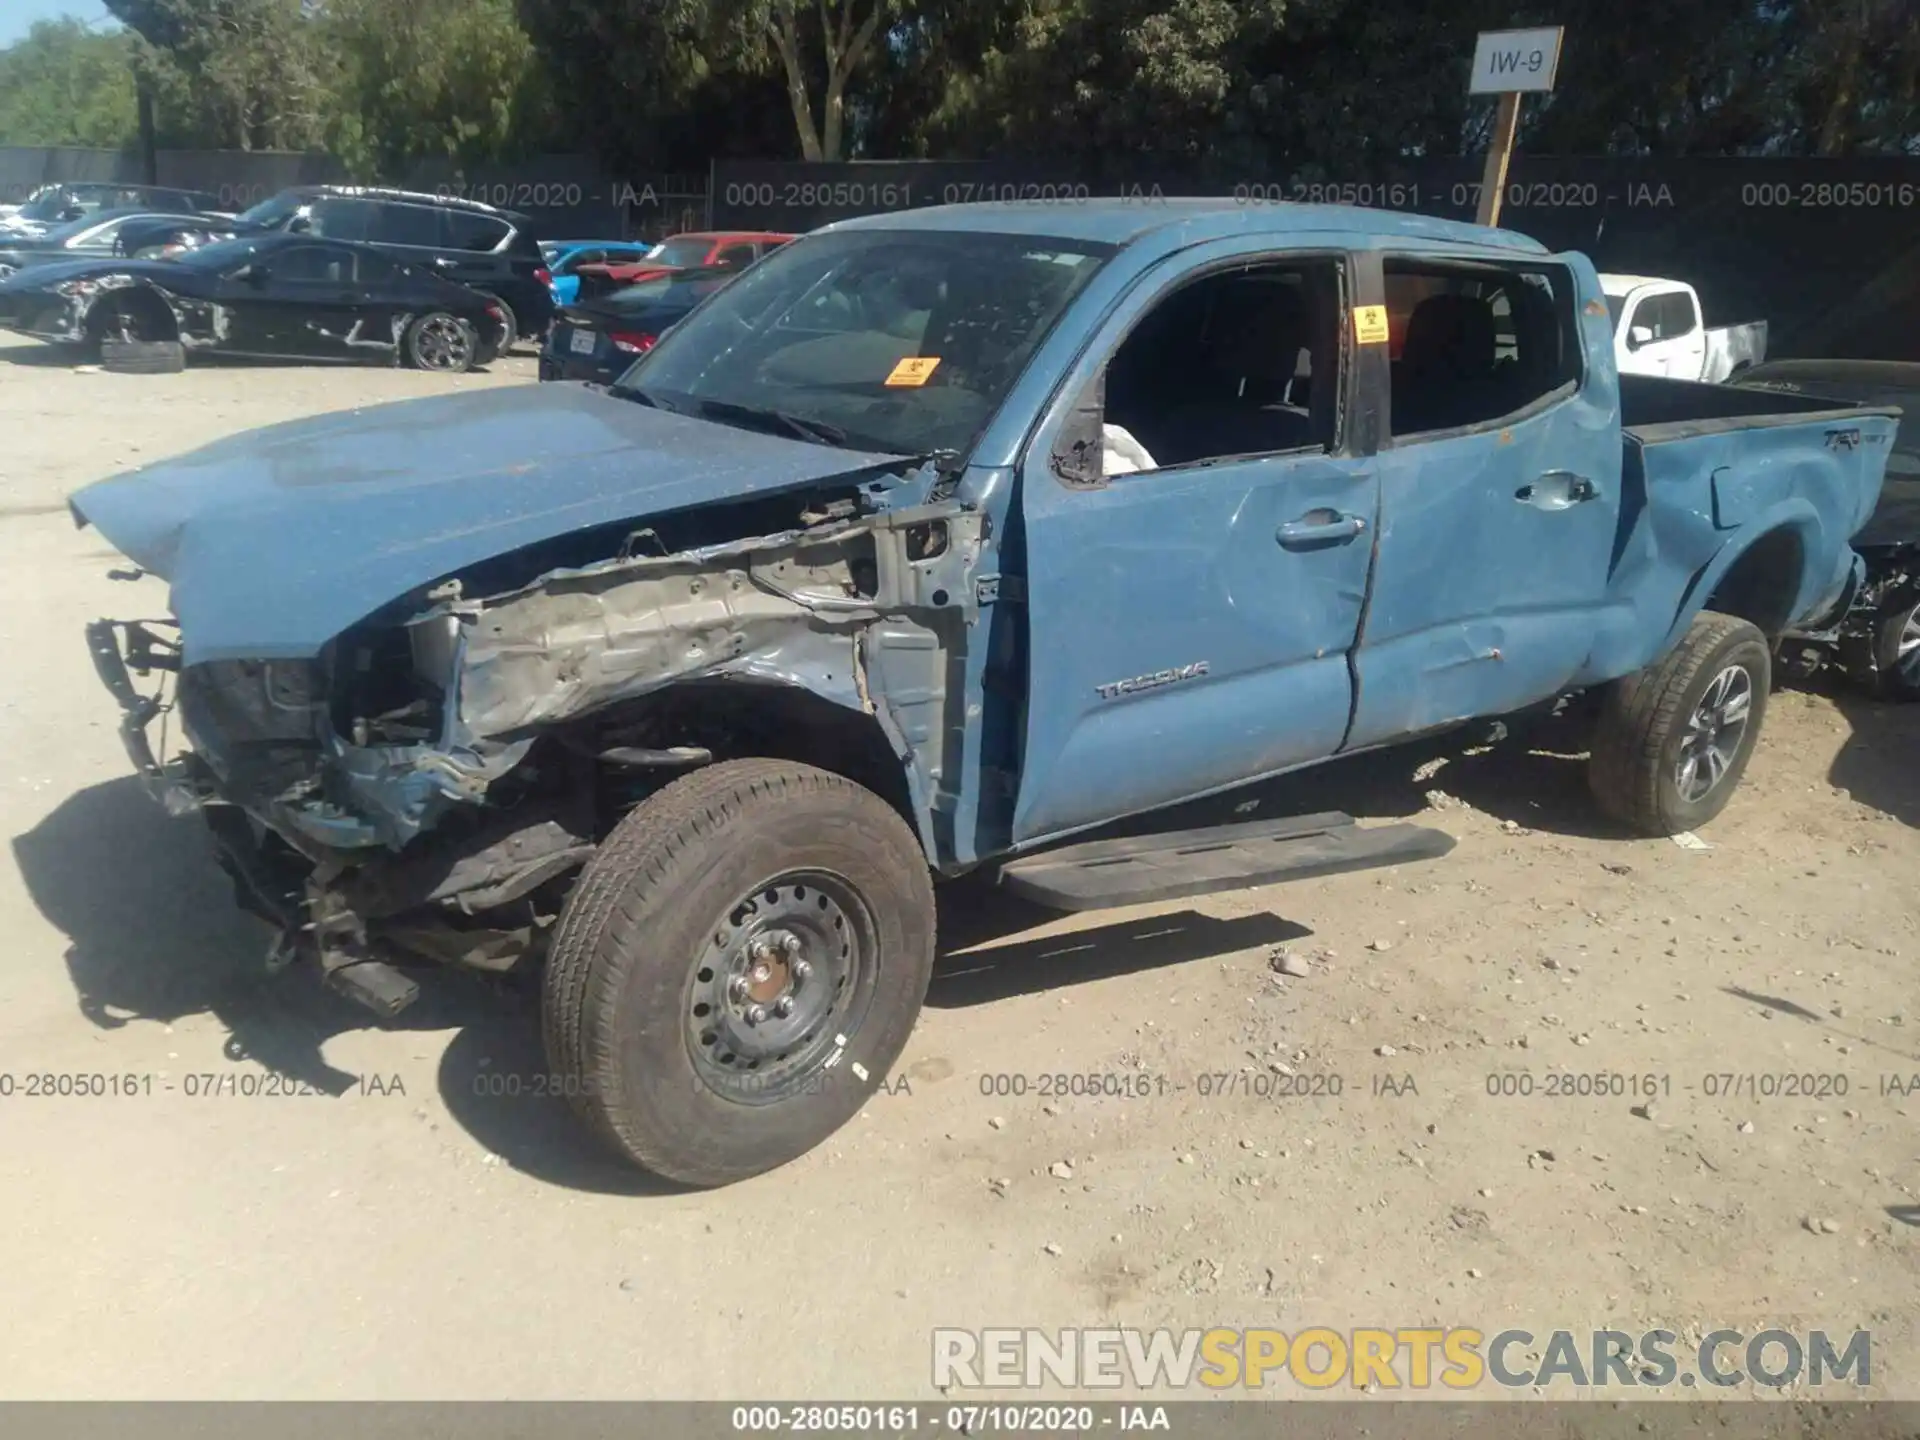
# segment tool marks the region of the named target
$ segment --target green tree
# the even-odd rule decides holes
[[[110,12],[139,37],[135,57],[137,75],[162,102],[166,128],[172,136],[211,148],[256,149],[305,149],[319,140],[323,127],[324,96],[318,83],[314,30],[305,0],[104,0]]]
[[[320,13],[318,42],[325,59],[330,103],[324,129],[329,148],[357,174],[393,179],[416,160],[445,157],[464,164],[501,157],[546,133],[545,73],[508,0],[328,0]]]
[[[131,37],[122,31],[94,32],[75,20],[36,22],[25,37],[0,52],[0,144],[34,146],[74,146],[118,148],[133,141],[137,125],[135,93],[131,67]]]

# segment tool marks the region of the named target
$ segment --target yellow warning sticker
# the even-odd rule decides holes
[[[1385,344],[1389,338],[1388,310],[1382,305],[1357,306],[1353,312],[1355,337],[1358,344]]]
[[[925,384],[941,362],[939,357],[908,357],[899,361],[883,383],[891,387],[917,387]]]

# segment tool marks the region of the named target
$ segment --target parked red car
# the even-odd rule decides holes
[[[679,269],[710,267],[740,268],[796,238],[781,232],[688,232],[670,237],[645,258],[623,262],[578,265],[575,273],[580,277],[579,299],[584,300],[645,280],[653,279]]]

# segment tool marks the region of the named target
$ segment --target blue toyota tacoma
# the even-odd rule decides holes
[[[1452,840],[1413,824],[1364,828],[1337,814],[1090,841],[1095,828],[1296,768],[1585,694],[1597,702],[1593,793],[1625,832],[1662,836],[1706,824],[1729,802],[1763,724],[1775,638],[1845,612],[1861,572],[1848,540],[1874,510],[1898,410],[1616,374],[1607,305],[1591,263],[1510,233],[1374,210],[1217,202],[951,206],[844,222],[794,242],[706,300],[612,386],[556,382],[398,403],[248,432],[77,493],[73,513],[171,588],[168,622],[95,622],[88,638],[137,767],[170,809],[202,815],[242,902],[276,927],[267,963],[304,962],[382,1014],[414,998],[414,965],[540,966],[554,1085],[618,1154],[681,1183],[722,1185],[793,1160],[845,1124],[889,1073],[913,1028],[935,956],[935,883],[978,869],[1032,901],[1086,910],[1442,856]],[[168,708],[191,749],[157,757],[145,735]]]

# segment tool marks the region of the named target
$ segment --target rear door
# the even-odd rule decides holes
[[[1605,364],[1604,310],[1595,316],[1590,346],[1583,335],[1582,296],[1598,296],[1597,276],[1579,255],[1494,263],[1389,254],[1368,269],[1366,288],[1406,327],[1391,363],[1386,440],[1379,459],[1381,517],[1373,590],[1356,657],[1358,696],[1349,749],[1391,741],[1458,720],[1510,712],[1561,692],[1588,657],[1606,593],[1620,500],[1621,434],[1607,375],[1588,376],[1591,363]]]
[[[1062,393],[1072,401],[1041,427],[1023,462],[1022,497],[1028,600],[1028,703],[1012,839],[1024,843],[1233,786],[1336,752],[1349,722],[1352,693],[1347,662],[1365,604],[1379,492],[1371,426],[1352,398],[1351,259],[1343,252],[1264,254],[1237,240],[1189,253],[1137,287],[1104,322]],[[1078,432],[1105,462],[1094,475],[1061,474]]]

